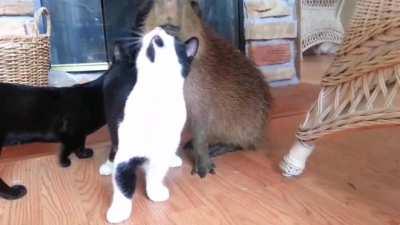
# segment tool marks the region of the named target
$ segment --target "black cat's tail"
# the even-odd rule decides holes
[[[18,199],[22,197],[27,193],[27,189],[22,185],[15,185],[10,187],[9,185],[5,183],[3,179],[0,178],[0,197],[9,200],[13,200]]]
[[[136,172],[137,168],[143,164],[146,160],[145,158],[135,157],[128,160],[130,161],[120,163],[117,165],[115,173],[115,180],[118,187],[122,194],[127,198],[131,199],[134,193],[136,185]]]

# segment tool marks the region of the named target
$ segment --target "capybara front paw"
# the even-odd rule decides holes
[[[209,160],[200,160],[197,162],[196,162],[194,167],[192,170],[192,174],[198,173],[197,174],[202,178],[204,178],[208,173],[215,174],[215,165],[212,161],[208,159]]]

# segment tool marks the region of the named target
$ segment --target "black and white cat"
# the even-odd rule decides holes
[[[162,183],[169,167],[179,167],[183,162],[176,154],[180,141],[180,135],[186,119],[186,110],[183,93],[184,78],[188,75],[191,61],[197,52],[199,43],[197,38],[192,38],[184,43],[169,35],[162,28],[156,28],[150,32],[144,35],[134,56],[136,68],[137,80],[133,81],[129,73],[119,77],[120,81],[111,79],[106,82],[104,87],[106,116],[112,137],[116,138],[118,142],[112,144],[118,148],[114,161],[115,166],[112,174],[113,192],[112,203],[107,213],[107,220],[111,223],[119,223],[129,218],[132,208],[132,199],[135,188],[136,177],[135,172],[138,167],[143,167],[146,175],[146,194],[153,201],[166,201],[169,197],[169,189]],[[121,51],[115,55],[126,55],[126,50],[117,46],[116,51]]]

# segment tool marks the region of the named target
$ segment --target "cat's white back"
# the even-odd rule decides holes
[[[155,61],[151,62],[147,57],[145,47],[140,51],[137,60],[137,82],[134,89],[129,96],[126,103],[124,113],[124,118],[121,122],[118,131],[120,141],[119,148],[128,148],[133,150],[125,153],[123,157],[128,158],[132,157],[130,154],[137,156],[148,157],[160,157],[164,158],[175,152],[180,140],[180,134],[186,119],[186,111],[183,93],[183,85],[184,79],[181,74],[182,68],[178,61],[174,46],[174,40],[172,36],[167,35],[163,35],[164,47],[161,48],[154,45],[156,53]],[[148,41],[145,36],[143,41],[145,46]],[[162,30],[156,29],[155,32],[166,33]]]
[[[176,50],[175,39],[159,27],[144,36],[142,42],[142,47],[136,59],[137,71],[137,81],[134,88],[129,94],[125,103],[123,118],[118,127],[118,150],[115,156],[113,174],[113,197],[111,206],[107,213],[107,220],[111,223],[119,223],[130,217],[132,206],[131,198],[134,193],[125,187],[131,182],[129,178],[131,170],[137,167],[131,165],[143,160],[146,176],[146,194],[152,201],[166,201],[169,197],[168,188],[163,184],[163,180],[169,168],[179,166],[183,163],[180,158],[176,156],[176,151],[179,146],[182,129],[186,120],[186,110],[183,93],[183,69]],[[155,57],[149,57],[147,46],[151,45],[157,35],[164,41],[162,46],[153,43]],[[193,55],[189,54],[190,50],[185,52],[192,58],[198,50],[192,51]]]

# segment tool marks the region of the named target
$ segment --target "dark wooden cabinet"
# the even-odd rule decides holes
[[[97,70],[107,65],[106,61],[109,61],[112,48],[114,41],[119,38],[130,36],[130,32],[133,25],[133,19],[138,10],[135,7],[137,1],[144,1],[142,0],[87,0],[83,1],[75,0],[34,0],[40,5],[48,7],[52,16],[52,59],[53,64],[68,65],[68,68],[61,70],[72,71],[80,71]],[[242,4],[243,0],[200,0],[203,18],[207,24],[211,26],[218,33],[237,47],[244,43],[241,39],[241,25],[243,24],[241,18]],[[94,68],[88,68],[89,63]],[[103,65],[97,68],[97,64]]]
[[[202,15],[204,20],[223,37],[232,42],[234,46],[239,47],[241,42],[241,8],[242,0],[201,0],[200,4],[202,11]],[[119,37],[129,36],[129,30],[131,29],[133,20],[132,19],[136,13],[136,9],[134,7],[136,0],[113,1],[109,0],[102,0],[103,4],[103,10],[105,33],[109,51],[115,39]]]

